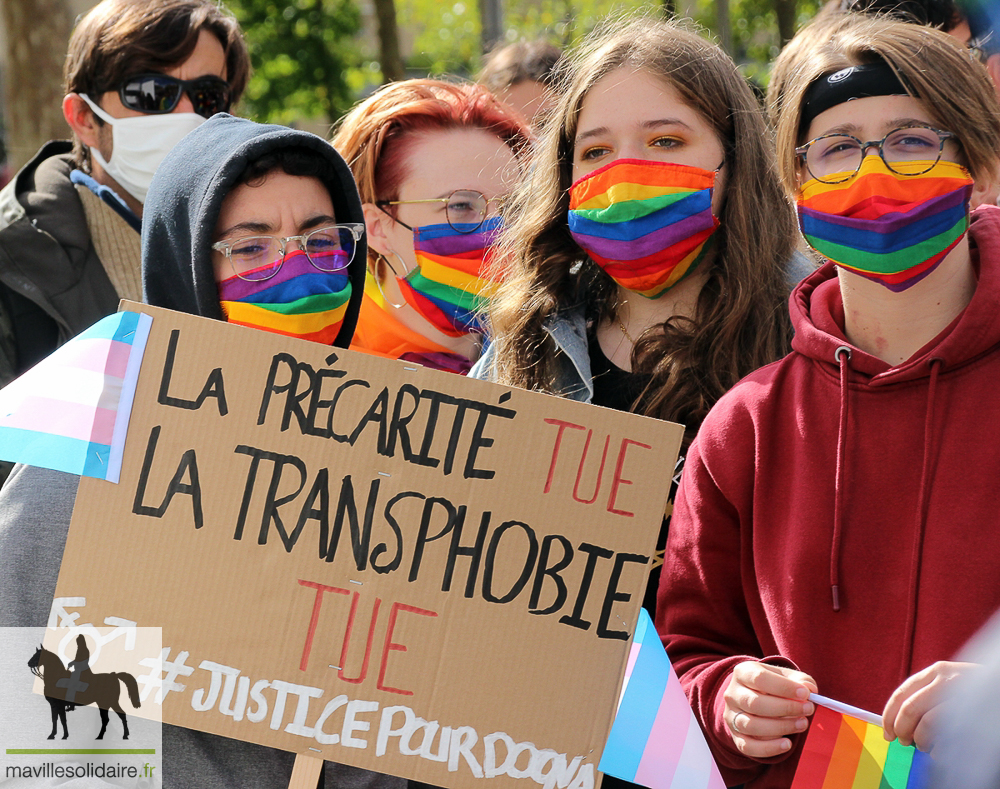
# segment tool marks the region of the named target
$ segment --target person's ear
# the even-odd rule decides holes
[[[362,207],[366,227],[368,246],[380,255],[384,255],[392,252],[388,239],[389,225],[393,223],[393,219],[380,208],[373,203],[364,203]],[[379,272],[371,272],[377,276]]]
[[[973,209],[981,205],[996,205],[1000,196],[1000,172],[993,172],[991,173],[981,174],[974,179],[974,183],[969,206]]]
[[[803,163],[796,167],[795,172],[795,186],[796,192],[800,191],[804,183],[810,179],[808,171]]]
[[[81,143],[87,147],[96,148],[99,144],[98,134],[99,128],[98,120],[88,105],[78,93],[68,93],[63,100],[62,109],[65,120]]]

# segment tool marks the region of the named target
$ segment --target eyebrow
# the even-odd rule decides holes
[[[222,240],[238,232],[244,232],[254,234],[268,234],[274,230],[274,226],[268,223],[249,220],[235,224],[219,234],[216,240]],[[323,225],[336,223],[335,217],[327,214],[317,214],[299,224],[299,231],[304,232]]]
[[[688,129],[692,129],[689,125],[680,119],[672,118],[656,119],[644,121],[640,124],[640,128],[644,130],[658,129],[664,126],[678,126]],[[601,126],[578,134],[575,138],[574,145],[592,138],[601,136],[610,133],[610,129],[605,126]]]
[[[304,231],[316,228],[324,225],[335,224],[336,220],[334,216],[326,214],[319,214],[321,215],[316,215],[299,224],[299,230]]]
[[[925,126],[930,125],[928,121],[914,118],[897,118],[887,121],[882,128],[888,132],[895,129],[911,125],[916,125]],[[822,134],[848,134],[857,137],[860,135],[861,128],[858,124],[852,123],[844,123],[833,127]]]

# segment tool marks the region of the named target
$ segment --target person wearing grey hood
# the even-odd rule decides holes
[[[219,114],[185,137],[164,161],[153,180],[145,206],[142,242],[143,286],[146,303],[220,320],[227,320],[346,348],[351,341],[363,291],[366,257],[362,209],[350,170],[329,143],[314,135]],[[0,493],[0,626],[45,626],[48,618],[79,480],[75,475],[18,465]],[[172,726],[163,725],[163,784],[174,789],[209,789],[288,786],[294,758],[291,753]],[[327,762],[320,784],[340,789],[403,789],[405,780]],[[296,300],[297,310],[284,306]]]

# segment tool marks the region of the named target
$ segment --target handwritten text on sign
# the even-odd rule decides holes
[[[632,632],[681,434],[677,426],[143,306],[154,318],[136,398],[119,486],[83,480],[57,594],[82,599],[95,622],[113,616],[163,628],[164,648],[198,657],[197,666],[211,678],[198,694],[167,694],[163,720],[290,750],[322,752],[323,757],[454,787],[476,786],[491,773],[491,786],[521,786],[547,771],[532,753],[558,754],[574,777],[592,773],[612,717],[628,638]],[[275,712],[276,695],[265,727],[254,695],[286,686],[305,688],[288,723]],[[366,709],[373,737],[334,735],[329,720]],[[475,754],[478,772],[467,758],[411,758],[435,742],[438,754]],[[422,729],[436,720],[452,724],[447,735]],[[407,730],[405,748],[378,748]],[[94,562],[97,548],[112,555],[113,561]],[[246,715],[226,714],[239,702]]]

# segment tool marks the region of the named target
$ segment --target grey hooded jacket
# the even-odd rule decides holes
[[[330,159],[338,181],[329,185],[338,221],[363,222],[360,200],[348,167],[330,145],[313,134],[217,115],[190,134],[168,155],[153,181],[143,214],[143,263],[146,300],[156,305],[221,319],[209,248],[221,204],[247,165],[269,151],[284,147],[306,147]],[[19,465],[0,492],[0,626],[45,626],[48,619],[79,480],[75,475]],[[172,789],[283,789],[289,784],[294,754],[168,725],[163,726],[163,786]],[[404,789],[406,780],[328,762],[324,771],[326,789]],[[351,273],[354,284],[348,315],[351,324],[337,337],[337,346],[349,345],[362,293],[366,251],[363,245],[357,251]],[[179,569],[177,583],[184,583],[183,569]]]

